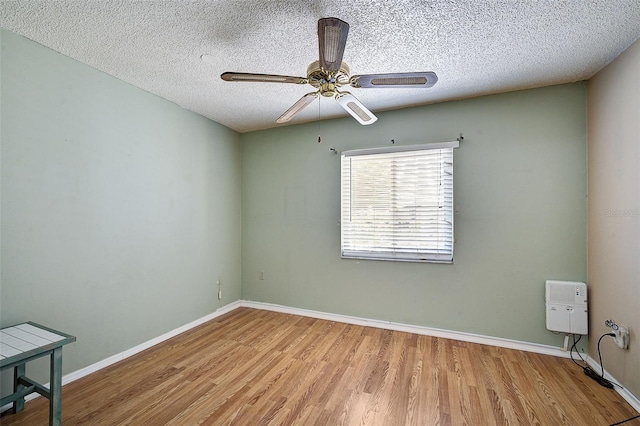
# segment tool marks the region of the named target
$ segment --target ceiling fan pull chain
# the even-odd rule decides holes
[[[320,121],[321,113],[320,111],[321,97],[319,97],[318,102],[318,143],[321,143],[320,126]]]

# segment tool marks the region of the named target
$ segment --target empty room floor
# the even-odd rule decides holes
[[[62,416],[64,425],[193,425],[197,424],[276,425],[568,425],[609,425],[638,415],[615,391],[600,386],[584,375],[581,369],[569,359],[421,335],[361,326],[248,308],[239,308],[111,366],[64,386]],[[42,397],[26,403],[24,411],[16,415],[4,413],[0,421],[4,425],[48,425],[48,401]],[[625,426],[640,425],[639,419],[628,422]]]

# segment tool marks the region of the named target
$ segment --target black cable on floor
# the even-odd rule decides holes
[[[602,386],[608,388],[613,389],[616,383],[610,381],[604,377],[604,368],[601,354],[600,345],[602,339],[606,336],[611,336],[615,337],[615,333],[606,333],[599,337],[597,346],[599,358],[599,360],[602,370],[601,374],[596,373],[586,362],[582,357],[577,349],[576,344],[581,340],[582,336],[581,334],[577,340],[573,334],[573,340],[574,342],[570,350],[570,356],[573,362],[577,365],[583,369],[584,374],[591,378]],[[580,365],[572,356],[574,348],[580,359],[585,365]]]
[[[585,359],[583,359],[577,348],[577,344],[581,340],[582,336],[580,334],[577,340],[575,334],[572,335],[573,340],[573,344],[570,349],[570,357],[573,362],[581,368],[582,368],[585,374],[593,379],[603,386],[610,388],[614,388],[614,385],[621,387],[621,386],[604,378],[604,365],[603,365],[600,347],[601,340],[606,336],[611,336],[615,337],[615,333],[605,333],[599,338],[597,346],[600,364],[603,372],[599,375],[588,365]],[[634,416],[619,422],[611,424],[610,426],[617,426],[630,421],[640,418],[640,415]],[[573,357],[573,353],[574,349],[581,361],[585,364],[584,366],[577,362]]]
[[[611,336],[615,337],[615,333],[604,333],[599,339],[597,344],[597,348],[599,357],[599,360],[602,370],[601,374],[596,373],[594,370],[589,367],[585,367],[584,372],[585,374],[597,382],[602,386],[613,389],[614,385],[612,382],[604,378],[604,368],[601,354],[600,345],[602,339],[606,336]]]
[[[635,416],[622,421],[615,423],[614,423],[609,426],[616,426],[630,421],[636,419],[640,418],[640,415],[637,415]]]

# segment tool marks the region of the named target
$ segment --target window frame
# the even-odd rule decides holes
[[[415,145],[385,147],[345,151],[341,153],[340,182],[341,257],[347,259],[383,260],[409,262],[440,263],[453,263],[453,254],[455,242],[454,233],[453,150],[459,147],[459,141]],[[405,237],[396,239],[396,230],[404,228],[404,235],[407,235],[406,226],[399,226],[397,217],[399,211],[409,209],[419,210],[416,204],[398,208],[398,199],[409,192],[408,186],[403,192],[394,184],[399,182],[405,184],[400,173],[396,171],[394,161],[403,161],[402,158],[414,157],[423,156],[429,160],[428,166],[439,168],[437,182],[431,185],[442,187],[445,191],[439,195],[438,209],[443,208],[443,213],[427,214],[416,219],[410,226],[419,226],[419,230],[423,237],[409,237],[418,245],[422,243],[422,247],[400,247],[396,250],[391,246],[408,239]],[[378,160],[383,162],[387,160],[391,162],[386,173],[391,173],[393,183],[384,183],[387,193],[389,185],[393,185],[392,194],[384,200],[392,207],[386,205],[386,220],[372,225],[368,217],[369,225],[352,229],[345,225],[355,210],[352,205],[354,199],[353,195],[352,158],[357,157],[356,161]],[[387,243],[371,247],[371,240],[378,244],[380,236],[373,237],[368,243],[357,244],[358,237],[350,238],[349,232],[365,229],[377,235],[380,228]],[[406,181],[417,180],[424,176],[422,169],[426,163],[414,166],[413,173]],[[434,150],[447,150],[438,152],[439,161],[430,161],[434,155]],[[429,240],[433,241],[434,231],[437,242],[427,247]],[[409,193],[416,197],[416,187]],[[444,229],[445,239],[441,241],[440,236]],[[423,218],[431,220],[429,224],[424,224]],[[420,227],[419,221],[425,226]],[[410,155],[415,152],[415,156]]]

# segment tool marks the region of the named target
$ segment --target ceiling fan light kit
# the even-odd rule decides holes
[[[306,94],[275,121],[279,123],[286,123],[319,96],[332,97],[353,117],[362,125],[371,124],[377,120],[376,116],[369,110],[350,92],[337,90],[343,86],[348,85],[354,88],[430,88],[439,80],[434,72],[388,73],[350,76],[350,70],[347,64],[342,61],[349,30],[349,24],[337,18],[321,18],[318,23],[319,60],[312,63],[307,67],[307,77],[301,77],[265,74],[226,72],[221,75],[222,80],[233,82],[263,82],[301,84],[308,84],[315,88],[316,92],[311,92]]]

